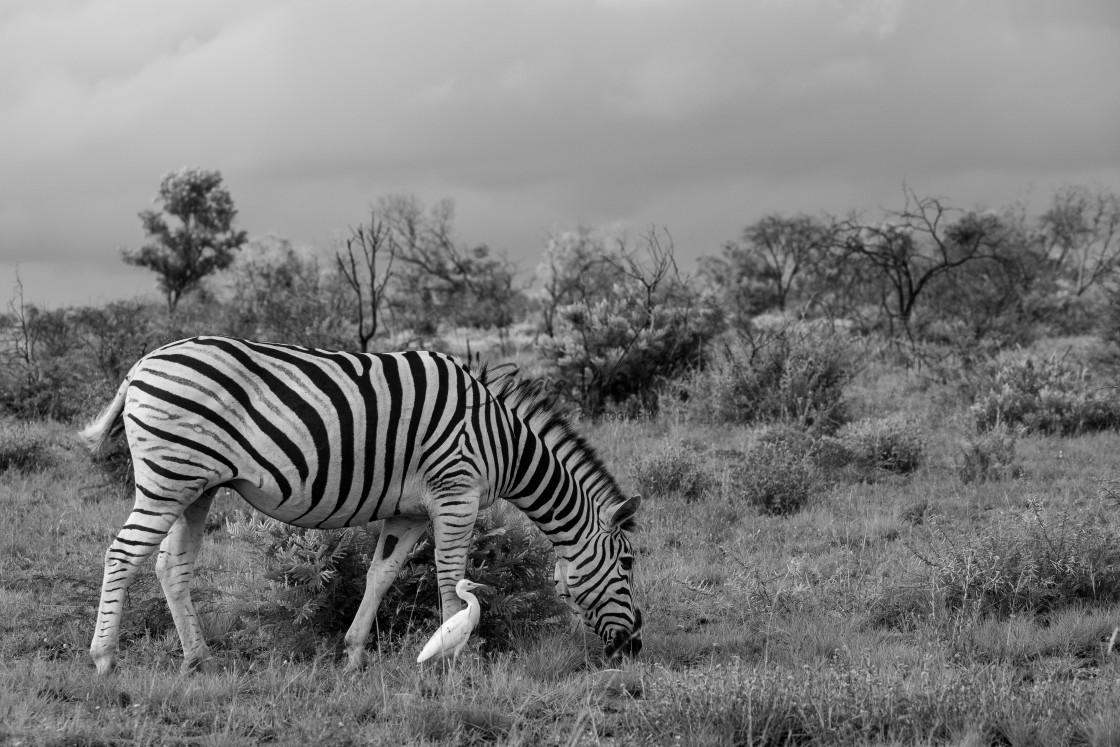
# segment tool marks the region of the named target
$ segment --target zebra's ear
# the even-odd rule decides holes
[[[609,530],[637,531],[636,513],[641,504],[641,495],[635,495],[608,509],[605,522]]]

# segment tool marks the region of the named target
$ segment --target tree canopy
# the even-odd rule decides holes
[[[230,192],[223,186],[221,173],[216,170],[205,170],[198,167],[186,167],[164,174],[155,201],[160,210],[147,209],[139,213],[143,228],[150,240],[138,251],[121,249],[125,263],[150,269],[157,274],[159,287],[165,294],[169,312],[173,312],[183,295],[194,290],[205,277],[230,265],[236,251],[247,241],[247,233],[233,228],[233,221],[237,213]]]

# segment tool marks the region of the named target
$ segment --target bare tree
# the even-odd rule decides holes
[[[1096,285],[1112,271],[1120,260],[1120,196],[1107,188],[1066,185],[1054,195],[1050,208],[1041,218],[1041,226],[1048,257],[1056,266],[1061,278],[1072,295],[1081,296],[1090,288]]]
[[[884,221],[868,224],[853,215],[839,225],[837,248],[841,262],[849,263],[874,295],[893,332],[895,323],[900,324],[908,337],[912,339],[911,320],[919,299],[935,279],[955,272],[964,266],[981,260],[1004,261],[1005,225],[997,214],[966,212],[949,207],[939,198],[920,197],[904,186],[905,204],[901,210],[886,212]]]
[[[370,342],[378,332],[379,322],[387,295],[386,289],[392,276],[392,269],[398,246],[389,227],[373,210],[368,225],[360,225],[351,229],[351,236],[345,241],[345,257],[340,250],[335,256],[338,270],[356,297],[359,345],[362,352],[368,352]],[[378,264],[379,259],[384,259],[384,266],[379,271]]]
[[[610,260],[615,247],[609,246],[603,236],[587,227],[580,227],[573,231],[560,232],[550,237],[545,248],[544,259],[535,272],[542,286],[536,295],[540,304],[542,331],[549,337],[555,336],[557,310],[564,305],[606,297],[619,277],[618,263]]]
[[[444,199],[426,211],[418,199],[411,195],[396,195],[380,199],[377,209],[388,228],[390,240],[395,242],[397,267],[391,308],[414,325],[433,332],[439,323],[448,321],[468,326],[497,328],[502,336],[513,321],[514,308],[521,294],[514,286],[515,267],[505,256],[494,252],[485,244],[465,245],[457,240],[454,228],[455,209],[453,200]]]

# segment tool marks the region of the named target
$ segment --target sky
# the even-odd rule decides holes
[[[154,275],[122,264],[120,249],[145,242],[136,213],[151,206],[163,173],[188,165],[220,170],[238,208],[237,228],[330,250],[382,195],[412,193],[428,204],[451,197],[461,240],[503,251],[531,276],[550,234],[580,227],[620,226],[637,236],[653,225],[667,229],[685,268],[698,256],[714,254],[766,213],[843,213],[901,207],[903,186],[963,208],[999,207],[1023,199],[1038,213],[1062,184],[1090,184],[1120,191],[1120,3],[1115,0],[376,0],[0,0],[0,306],[15,293],[18,272],[25,300],[47,307],[93,304],[155,292]]]

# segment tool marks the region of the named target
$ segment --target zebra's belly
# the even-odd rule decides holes
[[[367,496],[364,500],[355,495],[341,502],[338,495],[326,495],[317,501],[312,501],[309,496],[296,493],[284,501],[279,491],[266,488],[245,479],[236,479],[226,484],[238,493],[255,509],[280,521],[302,527],[327,529],[348,526],[360,526],[395,515],[418,515],[428,513],[422,490],[415,480],[407,480],[403,486],[385,491],[385,496]]]

